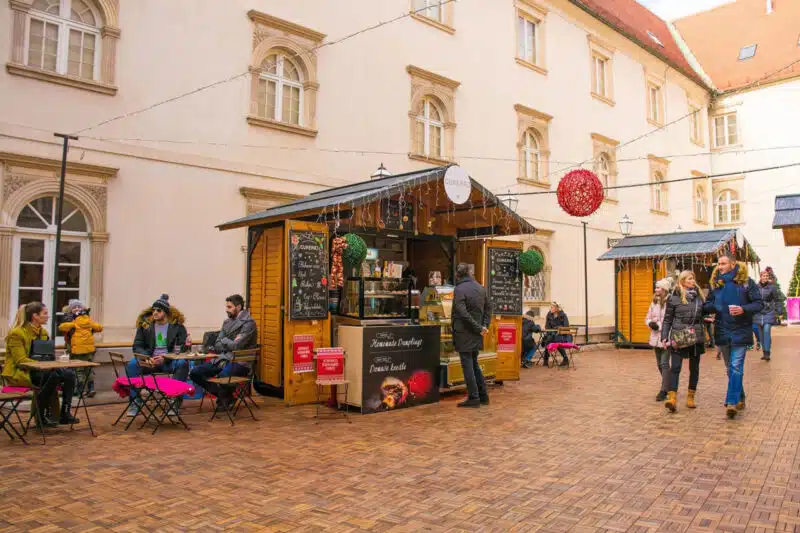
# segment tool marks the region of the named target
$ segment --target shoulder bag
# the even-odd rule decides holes
[[[694,324],[697,314],[697,307],[698,300],[695,298],[695,310],[694,312],[691,326],[680,330],[671,330],[670,334],[670,338],[675,347],[679,349],[684,349],[697,344],[698,339]]]

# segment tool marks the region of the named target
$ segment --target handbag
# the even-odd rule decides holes
[[[694,325],[693,326],[679,330],[671,330],[670,335],[671,340],[677,349],[684,349],[697,344],[698,340],[697,334]],[[692,325],[694,324],[697,313],[697,300],[695,300],[695,311],[693,315]]]
[[[37,362],[55,361],[55,346],[53,340],[44,340],[36,339],[31,342],[30,358]]]

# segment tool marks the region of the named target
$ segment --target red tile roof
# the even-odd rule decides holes
[[[707,85],[691,66],[673,37],[665,21],[661,19],[635,0],[569,0],[574,4],[581,8],[666,62],[694,81],[707,88]],[[661,42],[661,46],[650,36],[649,31]]]
[[[800,62],[792,63],[800,60],[800,1],[774,1],[774,12],[766,14],[766,4],[764,0],[738,0],[733,3],[675,21],[676,27],[718,90],[727,91],[741,88],[759,81],[774,81],[800,75]],[[754,57],[744,60],[738,60],[741,48],[757,44]]]

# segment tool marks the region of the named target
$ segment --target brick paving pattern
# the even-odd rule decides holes
[[[745,384],[749,407],[737,421],[726,421],[722,405],[726,383],[723,363],[710,354],[703,357],[697,410],[685,409],[688,368],[684,370],[679,412],[670,416],[654,399],[659,383],[653,354],[645,351],[597,351],[581,356],[577,372],[538,368],[523,371],[522,381],[493,389],[489,408],[457,410],[458,395],[446,397],[440,404],[381,414],[313,422],[313,407],[286,408],[271,399],[260,399],[259,422],[242,419],[235,427],[186,410],[191,432],[168,426],[153,436],[147,431],[124,431],[110,426],[122,405],[91,408],[100,437],[56,431],[43,448],[33,436],[31,447],[0,440],[3,457],[0,472],[0,532],[114,531],[413,532],[682,532],[687,531],[800,532],[800,358],[796,353],[800,334],[783,328],[777,331],[772,363],[762,363],[757,352],[748,354]]]

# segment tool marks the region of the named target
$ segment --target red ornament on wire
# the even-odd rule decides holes
[[[561,179],[557,188],[557,196],[559,204],[563,210],[572,216],[583,217],[590,215],[598,210],[604,198],[604,191],[602,183],[594,172],[584,169],[578,169],[570,172]]]

